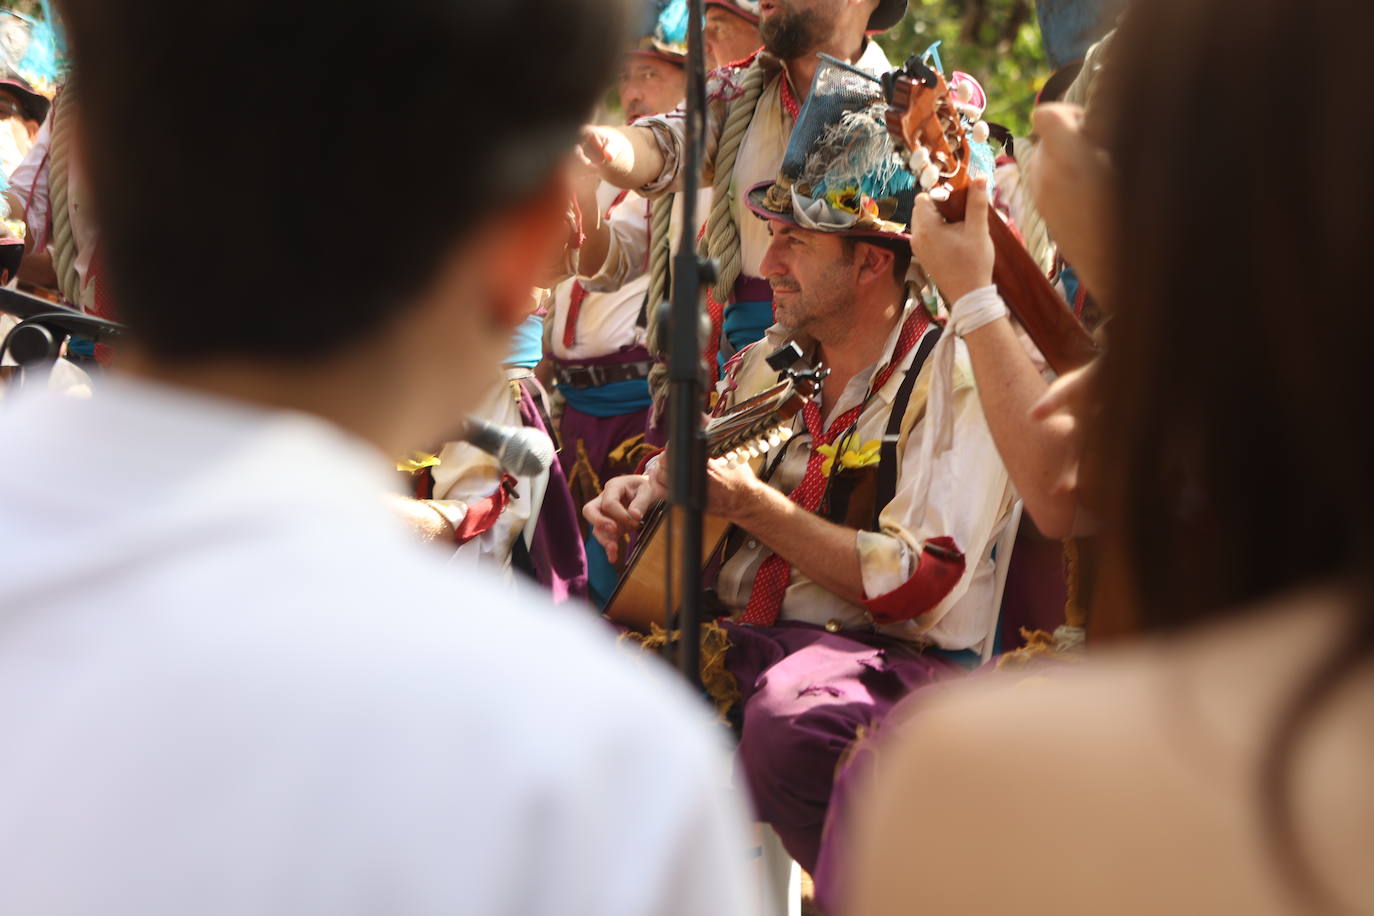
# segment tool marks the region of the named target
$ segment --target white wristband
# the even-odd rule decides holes
[[[1007,316],[1008,311],[994,284],[973,290],[964,295],[953,304],[947,324],[947,330],[960,338],[994,321]]]

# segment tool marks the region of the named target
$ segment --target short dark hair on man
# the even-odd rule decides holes
[[[365,340],[416,298],[463,235],[544,182],[618,65],[626,16],[624,0],[393,0],[387,4],[307,3],[284,0],[63,0],[76,62],[76,84],[107,273],[118,310],[150,352],[167,361],[225,356],[311,360]]]

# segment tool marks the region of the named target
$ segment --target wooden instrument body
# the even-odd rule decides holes
[[[889,103],[887,125],[897,144],[907,157],[923,148],[941,171],[940,183],[928,191],[943,216],[952,223],[965,219],[969,177],[970,148],[954,101],[942,75],[912,59],[905,68],[886,76]],[[1097,355],[1096,344],[997,210],[989,206],[988,223],[995,253],[993,279],[1006,305],[1056,372],[1061,374],[1083,366]]]
[[[686,579],[674,563],[670,545],[680,544],[681,530],[680,512],[660,501],[646,515],[633,550],[615,590],[605,608],[605,615],[615,622],[641,632],[648,632],[653,624],[670,627],[684,587],[698,588],[701,570],[695,570]],[[818,391],[827,370],[819,369],[802,373],[787,373],[787,377],[771,388],[736,405],[730,412],[709,422],[706,428],[708,457],[748,461],[780,446],[792,433],[784,424],[791,420]],[[704,515],[702,554],[708,565],[729,533],[732,524],[722,518],[708,514]],[[669,569],[673,569],[673,582],[668,581]]]
[[[667,628],[672,624],[666,609],[665,594],[682,595],[683,584],[681,570],[671,563],[671,548],[680,542],[682,531],[680,512],[662,501],[653,508],[641,527],[638,539],[627,565],[627,573],[620,579],[605,612],[610,619],[639,632],[649,632],[654,624]],[[723,518],[708,514],[703,517],[702,556],[709,558],[715,554],[728,534],[731,524]],[[672,583],[668,582],[670,565],[674,575]]]

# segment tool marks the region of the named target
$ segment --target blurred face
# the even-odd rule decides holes
[[[1038,148],[1029,168],[1028,181],[1033,198],[1062,253],[1075,268],[1088,289],[1100,299],[1109,299],[1111,291],[1111,193],[1113,174],[1107,155],[1084,132],[1084,113],[1081,107],[1059,103],[1042,105],[1033,112],[1032,121],[1038,140]]]
[[[0,120],[12,121],[21,126],[31,137],[36,134],[40,127],[39,123],[29,118],[19,98],[4,89],[0,89]]]
[[[758,30],[764,47],[782,60],[795,60],[815,53],[836,33],[843,0],[761,0]]]
[[[685,74],[681,66],[641,54],[632,54],[627,56],[619,78],[618,89],[619,99],[627,122],[650,115],[671,111],[681,104],[685,96]]]
[[[704,38],[708,66],[714,69],[745,58],[756,50],[762,43],[756,26],[744,18],[717,6],[707,7],[705,18]]]
[[[761,271],[774,291],[774,309],[777,322],[785,327],[823,340],[826,324],[846,320],[858,280],[858,262],[852,250],[847,251],[841,237],[833,234],[806,230],[781,220],[772,220],[769,224],[772,239],[761,265]]]

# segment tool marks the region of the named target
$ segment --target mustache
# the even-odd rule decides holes
[[[787,278],[769,279],[770,287],[775,291],[799,291],[799,285],[795,280]]]

